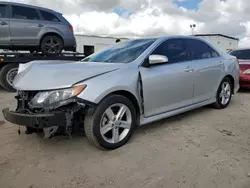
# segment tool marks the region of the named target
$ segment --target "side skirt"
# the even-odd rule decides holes
[[[179,114],[196,109],[200,107],[208,105],[213,103],[217,101],[216,100],[215,98],[210,99],[210,100],[199,103],[186,107],[178,109],[168,112],[157,115],[150,117],[145,118],[144,115],[144,114],[140,116],[140,126],[157,121],[170,117],[174,116],[178,114]]]

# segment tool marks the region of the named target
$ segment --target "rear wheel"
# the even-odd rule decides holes
[[[0,85],[5,89],[10,92],[14,92],[16,91],[13,87],[13,81],[18,72],[18,64],[14,64],[15,63],[11,64],[8,64],[3,67],[0,72]]]
[[[46,36],[42,39],[41,44],[41,50],[43,54],[48,55],[58,55],[62,52],[63,48],[63,42],[61,38],[55,35],[49,35],[47,36]]]
[[[216,97],[216,101],[213,105],[214,108],[218,109],[222,109],[226,108],[229,104],[231,100],[233,89],[232,84],[230,80],[231,79],[229,79],[225,77],[220,84],[220,85],[217,91]]]
[[[97,146],[107,149],[115,149],[125,144],[130,138],[135,128],[136,118],[136,112],[135,108],[129,99],[123,96],[119,95],[111,95],[105,99],[98,105],[96,109],[89,109],[87,114],[85,118],[84,125],[85,132],[88,140]]]

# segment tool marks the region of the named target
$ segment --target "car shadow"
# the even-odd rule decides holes
[[[180,121],[186,118],[191,116],[195,116],[197,114],[204,113],[212,109],[210,108],[212,107],[206,106],[199,108],[186,112],[180,114],[167,118],[157,121],[156,121],[152,123],[146,124],[138,128],[137,132],[139,133],[142,132],[146,132],[144,131],[150,132],[159,131],[160,126],[165,128],[166,126],[169,127],[171,126],[174,129],[178,129],[183,125],[179,124],[175,124],[175,123]]]
[[[8,93],[8,91],[6,91],[0,84],[0,92],[3,93]]]
[[[240,88],[238,92],[241,93],[250,93],[250,89],[244,88]]]

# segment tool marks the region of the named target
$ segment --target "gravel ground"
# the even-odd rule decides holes
[[[0,188],[89,188],[100,187],[117,188],[122,187],[141,188],[158,188],[162,187],[173,188],[250,188],[250,105],[250,92],[243,91],[239,93],[234,97],[230,106],[224,110],[216,110],[206,107],[149,125],[144,126],[137,130],[128,144],[119,149],[112,151],[102,151],[89,144],[85,137],[78,136],[70,140],[63,137],[54,138],[50,140],[44,140],[35,135],[24,135],[24,128],[21,135],[17,135],[17,127],[4,121],[2,114],[0,116]],[[0,110],[5,106],[15,107],[14,95],[0,90]]]

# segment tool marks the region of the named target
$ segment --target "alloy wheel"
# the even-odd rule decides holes
[[[221,91],[219,97],[220,97],[220,101],[222,105],[226,105],[230,100],[231,92],[231,87],[229,83],[227,82],[223,82],[225,83],[222,83],[221,87]]]
[[[106,142],[114,144],[114,143],[118,143],[124,139],[128,134],[131,128],[132,122],[132,116],[131,112],[127,106],[123,104],[119,103],[115,104],[114,104],[108,108],[106,110],[103,114],[100,123],[100,132],[102,137]]]
[[[56,53],[60,53],[60,43],[57,39],[53,37],[49,37],[49,39],[48,37],[44,44],[45,49],[49,54]]]

